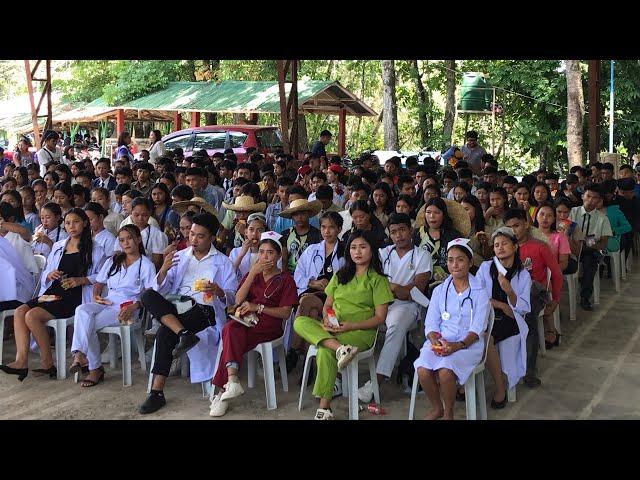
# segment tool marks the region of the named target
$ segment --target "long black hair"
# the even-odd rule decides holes
[[[135,237],[139,239],[138,247],[141,258],[146,255],[144,246],[142,241],[140,229],[136,225],[132,224],[127,224],[129,225],[125,225],[118,230],[117,235],[118,237],[121,232],[126,231]],[[126,258],[126,253],[123,251],[119,251],[114,254],[112,258],[112,265],[108,273],[108,278],[116,274],[121,270]]]
[[[382,190],[385,194],[387,198],[385,203],[383,209],[384,214],[389,215],[394,212],[394,196],[392,191],[388,183],[384,182],[377,182],[373,188],[371,193],[369,202],[373,212],[375,212],[377,208],[374,199],[374,194],[375,190]]]
[[[355,230],[349,237],[345,249],[345,264],[336,274],[338,279],[338,283],[343,285],[349,283],[354,277],[356,273],[356,264],[352,259],[350,253],[350,247],[353,241],[359,238],[364,239],[370,246],[372,254],[369,266],[369,270],[372,270],[381,275],[384,276],[382,265],[378,252],[379,246],[377,243],[375,235],[371,231]]]
[[[425,207],[424,213],[425,217],[425,228],[428,229],[429,228],[428,224],[426,220],[426,211],[429,206],[434,206],[443,212],[443,219],[442,223],[440,227],[441,231],[449,230],[453,229],[453,223],[451,218],[449,215],[446,203],[442,198],[437,197],[429,199]]]
[[[0,199],[6,195],[10,196],[14,198],[18,205],[15,209],[15,222],[17,223],[21,222],[25,220],[23,209],[23,204],[21,196],[17,190],[8,190],[1,194],[0,195]]]
[[[416,216],[415,205],[415,200],[411,197],[410,196],[405,194],[402,194],[397,197],[394,207],[394,212],[397,212],[395,207],[399,201],[403,201],[409,205],[410,209],[409,217],[415,220]]]
[[[476,196],[470,194],[463,197],[460,203],[467,203],[473,207],[475,211],[475,215],[472,227],[473,232],[476,233],[484,230],[485,226],[485,222],[483,210],[481,204],[479,200]]]
[[[78,248],[80,254],[81,268],[81,274],[85,276],[92,264],[93,244],[89,219],[83,209],[74,207],[67,212],[64,218],[71,214],[78,216],[85,224],[81,233]]]

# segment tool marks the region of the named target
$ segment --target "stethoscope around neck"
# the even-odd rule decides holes
[[[383,270],[385,269],[388,264],[390,267],[390,257],[395,250],[396,252],[396,245],[392,246],[388,253],[386,258],[383,263]],[[416,247],[414,246],[411,251],[411,257],[410,262],[408,267],[412,272],[414,269],[414,259],[415,251]]]
[[[448,294],[454,278],[450,277],[449,281],[445,290],[445,305],[444,312],[442,312],[441,317],[443,321],[450,320],[451,316],[447,309],[448,301]],[[462,301],[460,308],[461,313],[465,302],[468,300],[470,303],[470,316],[471,314],[470,320],[473,324],[473,312],[474,304],[470,294],[471,294],[471,285],[469,285],[469,290],[467,295]]]
[[[316,266],[315,260],[318,258],[321,260],[320,268],[317,273],[322,274],[325,262],[325,257],[319,254],[320,248],[316,249],[313,257],[312,258],[312,265]],[[333,266],[332,268],[333,261],[337,253],[338,245],[339,241],[336,241],[330,260],[329,264],[326,269],[326,273],[333,273]],[[320,245],[322,244],[317,244]]]

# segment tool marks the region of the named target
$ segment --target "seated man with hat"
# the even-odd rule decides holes
[[[322,208],[322,204],[319,200],[310,201],[304,198],[290,201],[289,207],[280,213],[280,217],[287,218],[292,218],[294,223],[291,227],[281,232],[282,237],[281,242],[283,246],[282,252],[283,270],[285,271],[294,272],[299,258],[302,253],[309,245],[319,243],[322,239],[319,229],[313,226],[309,223],[311,217],[316,216]]]

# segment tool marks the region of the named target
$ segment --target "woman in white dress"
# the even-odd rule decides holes
[[[442,418],[452,420],[456,391],[456,382],[463,385],[482,358],[484,347],[484,332],[486,328],[489,304],[489,298],[484,289],[482,283],[469,273],[472,262],[473,252],[468,245],[469,239],[458,238],[449,242],[447,246],[447,268],[451,275],[434,290],[425,320],[425,332],[427,340],[421,350],[419,358],[413,363],[422,388],[426,393],[432,408],[425,418],[431,420]]]
[[[93,286],[93,303],[86,303],[77,307],[75,311],[74,332],[71,350],[75,355],[69,372],[89,371],[80,386],[85,387],[92,387],[104,380],[104,370],[101,364],[100,346],[97,331],[105,327],[118,325],[120,321],[124,323],[132,323],[136,312],[140,306],[139,298],[143,291],[150,289],[157,290],[154,265],[144,254],[140,231],[135,225],[126,225],[117,233],[121,252],[106,261],[99,273]],[[105,285],[108,290],[103,297]],[[132,302],[127,305],[121,306],[124,302]]]
[[[491,237],[495,258],[482,263],[477,273],[477,278],[483,282],[486,292],[495,311],[495,318],[488,346],[486,365],[496,387],[496,391],[491,402],[491,407],[495,409],[503,409],[507,401],[506,389],[516,385],[526,372],[526,338],[529,330],[523,317],[531,311],[530,302],[531,276],[523,267],[518,252],[517,240],[511,228],[503,226],[494,231]],[[509,382],[506,386],[502,376],[503,371],[506,375]],[[496,259],[503,268],[499,268]]]

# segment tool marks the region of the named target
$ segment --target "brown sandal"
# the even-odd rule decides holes
[[[96,381],[92,380],[86,378],[82,380],[81,387],[87,388],[96,386],[96,385],[100,383],[104,380],[105,372],[103,367],[102,367],[98,370],[100,370],[100,374],[97,380]]]

